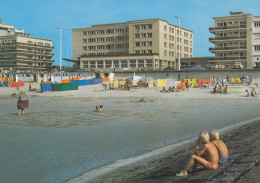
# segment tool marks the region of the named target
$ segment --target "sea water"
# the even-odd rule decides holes
[[[137,99],[121,99],[91,100],[83,98],[79,99],[73,99],[38,97],[29,97],[30,105],[29,109],[25,109],[25,116],[17,116],[16,99],[0,99],[0,175],[1,173],[0,182],[18,182],[22,183],[33,182],[45,183],[56,182],[63,182],[75,177],[85,172],[93,172],[92,177],[94,177],[96,172],[92,169],[99,170],[105,167],[111,168],[111,166],[116,167],[114,162],[128,164],[123,160],[135,161],[160,152],[155,150],[192,138],[195,138],[201,130],[219,129],[251,119],[259,117],[259,111],[260,101],[253,98],[215,99],[174,99],[170,100],[162,99],[148,99],[147,102],[141,102]],[[104,105],[102,113],[93,112],[95,105]]]

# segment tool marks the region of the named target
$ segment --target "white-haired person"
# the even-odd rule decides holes
[[[223,141],[219,139],[219,132],[216,130],[212,130],[210,133],[211,142],[215,145],[218,151],[219,155],[219,162],[222,163],[226,163],[228,159],[228,150],[226,145]]]
[[[197,152],[193,154],[192,155],[189,161],[184,170],[177,174],[175,175],[178,176],[186,176],[188,175],[188,171],[192,169],[195,164],[198,163],[202,165],[204,167],[208,169],[216,170],[218,167],[218,163],[219,157],[218,152],[214,144],[210,142],[210,138],[208,132],[204,131],[202,131],[199,136],[197,140],[196,139]],[[202,145],[200,148],[199,145],[202,144]],[[203,156],[203,157],[200,156],[204,155]]]

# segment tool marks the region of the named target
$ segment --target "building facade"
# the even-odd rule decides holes
[[[73,60],[78,60],[80,64],[80,69],[91,70],[108,70],[112,69],[119,70],[126,70],[147,69],[151,70],[162,69],[168,67],[177,67],[176,60],[180,52],[180,57],[188,58],[193,56],[193,32],[189,30],[173,25],[166,21],[161,19],[147,19],[145,20],[138,20],[119,23],[92,25],[92,27],[84,28],[77,28],[73,29]]]
[[[241,12],[230,12],[230,16],[218,17],[214,17],[215,23],[215,27],[210,27],[209,30],[215,36],[209,38],[209,41],[216,46],[209,48],[209,51],[215,54],[215,57],[210,58],[210,62],[215,65],[222,64],[228,67],[234,65],[241,64],[244,68],[251,69],[260,67],[260,16],[254,16],[250,14],[245,14]]]
[[[54,54],[52,52],[53,49],[51,40],[44,39],[32,37],[31,38],[30,34],[24,33],[24,29],[18,29],[11,25],[5,25],[0,23],[0,67],[3,71],[20,73],[23,72],[36,72],[38,73],[48,71],[52,69],[52,65],[54,61],[52,58]]]

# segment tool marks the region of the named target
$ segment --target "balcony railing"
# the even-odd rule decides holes
[[[241,39],[245,39],[248,37],[246,36],[227,36],[223,37],[211,37],[210,36],[209,41],[220,40],[226,40]]]
[[[243,50],[247,48],[247,46],[231,46],[233,47],[229,46],[231,47],[211,47],[210,46],[209,51],[217,50],[215,51],[220,50],[232,50],[243,49]]]
[[[26,50],[22,50],[16,49],[14,50],[1,50],[0,53],[13,53],[17,54],[19,53],[24,54],[37,55],[48,56],[52,56],[55,54],[51,52],[45,53],[47,52],[38,52]]]
[[[217,60],[246,60],[246,57],[242,57],[238,56],[239,57],[232,56],[234,57],[210,57],[211,62],[212,61]]]
[[[215,30],[220,30],[231,29],[235,29],[246,28],[246,25],[235,25],[231,26],[227,26],[215,27],[210,27],[209,29],[210,31]]]
[[[36,59],[22,58],[0,58],[0,61],[11,61],[9,60],[14,61],[20,62],[18,61],[23,62],[37,62],[41,63],[40,62],[48,63],[52,63],[55,61],[53,60],[48,60],[44,59],[46,60],[41,59],[40,61],[40,59]]]
[[[33,47],[45,49],[54,49],[54,47],[52,46],[42,45],[29,43],[15,42],[13,43],[0,43],[0,46],[6,46],[4,45],[10,46],[14,46],[15,45],[20,46],[24,46]]]

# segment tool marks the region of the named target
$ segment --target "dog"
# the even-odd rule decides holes
[[[20,91],[20,94],[25,94],[25,91]]]
[[[16,93],[12,93],[11,96],[13,99],[16,95]]]

